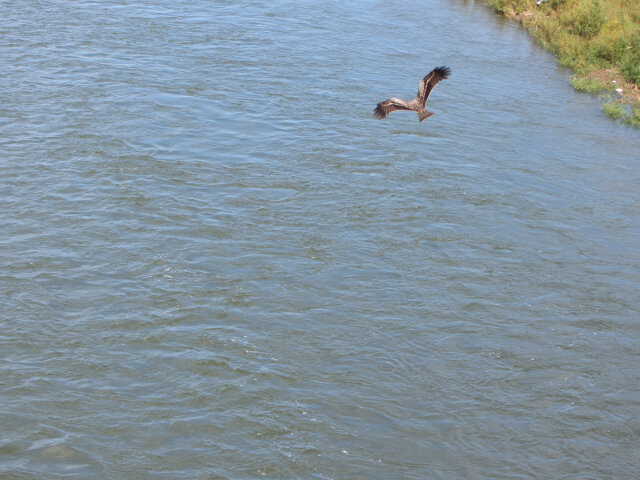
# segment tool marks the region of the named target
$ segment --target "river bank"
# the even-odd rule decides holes
[[[605,114],[626,124],[640,129],[640,4],[635,0],[487,0],[487,5],[504,15],[520,22],[540,41],[542,45],[556,55],[561,65],[571,68],[575,72],[571,82],[575,89],[582,92],[601,95]]]

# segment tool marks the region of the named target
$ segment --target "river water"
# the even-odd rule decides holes
[[[4,479],[243,479],[633,479],[640,475],[640,134],[603,117],[597,98],[575,93],[567,82],[569,75],[515,23],[498,18],[479,2],[454,0],[320,2],[250,1],[92,2],[5,2],[0,29],[0,422],[0,477]],[[371,118],[374,104],[390,96],[413,97],[420,77],[437,65],[449,65],[453,74],[433,91],[428,106],[436,115],[419,124],[414,113],[398,112],[381,122]]]

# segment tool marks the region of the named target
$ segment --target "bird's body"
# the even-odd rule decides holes
[[[418,115],[420,122],[434,114],[426,109],[425,106],[431,91],[440,80],[445,79],[450,75],[450,69],[445,66],[434,69],[421,80],[417,96],[412,100],[408,102],[404,100],[394,97],[379,103],[374,110],[374,117],[378,119],[383,119],[390,113],[397,110],[415,111]]]

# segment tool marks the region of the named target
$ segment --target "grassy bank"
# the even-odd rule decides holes
[[[538,6],[537,0],[486,0],[487,4],[502,14],[520,21],[545,47],[556,55],[562,65],[569,67],[575,72],[571,82],[577,91],[602,94],[604,113],[628,125],[640,127],[640,0],[542,0]]]

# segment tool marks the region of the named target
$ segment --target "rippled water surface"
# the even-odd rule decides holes
[[[640,476],[640,135],[602,116],[598,99],[572,92],[564,70],[515,23],[501,20],[479,3],[457,0],[318,2],[99,2],[63,1],[6,3],[0,25],[0,426],[0,477],[4,479],[245,479],[632,479]],[[428,106],[436,115],[419,124],[415,113],[399,112],[380,122],[370,116],[376,103],[391,96],[412,97],[422,74],[445,63],[453,73],[434,90]]]

